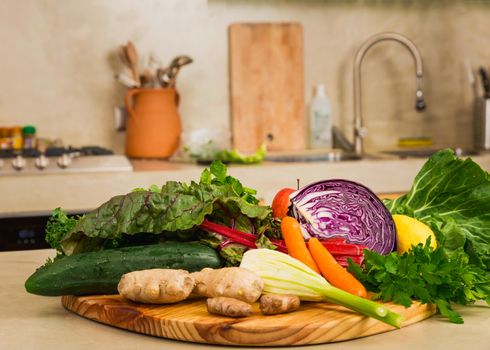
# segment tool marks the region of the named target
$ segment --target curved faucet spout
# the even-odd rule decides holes
[[[354,149],[357,155],[363,155],[363,139],[367,132],[367,130],[363,127],[362,122],[361,93],[361,64],[366,53],[372,46],[381,41],[390,40],[396,41],[404,45],[410,52],[415,62],[416,84],[416,102],[415,106],[416,110],[420,112],[424,110],[426,105],[423,96],[422,85],[423,69],[421,56],[415,44],[406,37],[398,33],[385,32],[377,34],[371,37],[357,50],[354,61]]]

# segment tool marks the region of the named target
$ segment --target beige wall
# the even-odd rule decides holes
[[[396,43],[382,43],[367,53],[363,68],[363,107],[366,126],[371,130],[366,142],[369,149],[392,146],[400,136],[431,136],[438,144],[468,146],[472,141],[472,93],[465,74],[463,60],[468,57],[475,67],[490,64],[490,35],[488,29],[490,6],[482,2],[450,1],[292,1],[259,1],[151,0],[1,0],[0,5],[0,42],[2,46],[0,62],[0,125],[35,123],[43,137],[60,137],[74,144],[101,144],[122,153],[125,134],[113,131],[113,106],[120,103],[124,91],[114,80],[114,49],[128,39],[133,40],[141,52],[155,51],[165,62],[179,54],[189,54],[196,62],[182,71],[178,84],[182,98],[181,111],[185,130],[207,127],[229,127],[227,44],[227,25],[237,21],[297,21],[303,23],[305,34],[305,96],[309,102],[312,85],[324,81],[333,104],[335,122],[350,134],[352,114],[352,60],[356,48],[372,34],[382,31],[397,31],[410,37],[420,49],[424,62],[425,74],[424,87],[428,109],[420,115],[414,111],[414,67],[408,51]]]

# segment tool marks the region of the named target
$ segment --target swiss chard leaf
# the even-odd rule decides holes
[[[239,228],[246,232],[255,233],[270,221],[271,211],[269,207],[258,205],[258,201],[253,195],[254,191],[245,187],[236,179],[228,175],[225,166],[219,162],[213,162],[209,169],[204,169],[199,183],[193,182],[189,184],[170,181],[160,188],[153,186],[148,190],[138,189],[125,195],[114,197],[93,211],[88,213],[57,237],[59,244],[65,254],[69,255],[80,252],[102,249],[107,246],[113,246],[125,241],[124,236],[144,233],[148,234],[161,235],[163,239],[177,234],[186,239],[196,238],[196,230],[206,217],[214,221],[231,226],[231,223],[239,223]]]
[[[477,164],[470,159],[464,160],[456,157],[451,150],[442,150],[433,155],[424,165],[416,177],[409,193],[394,200],[385,200],[384,203],[392,214],[402,214],[414,217],[430,226],[436,235],[438,242],[449,255],[461,248],[468,254],[472,263],[490,270],[490,175]]]

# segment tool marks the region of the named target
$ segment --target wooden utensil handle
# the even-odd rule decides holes
[[[132,76],[135,82],[137,82],[138,86],[140,85],[140,78],[136,67],[135,66],[131,66],[131,70]]]

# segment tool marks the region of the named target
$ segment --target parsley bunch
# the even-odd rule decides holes
[[[464,305],[473,303],[478,300],[486,300],[490,305],[490,276],[488,272],[472,264],[468,264],[468,256],[462,251],[456,252],[449,257],[440,247],[434,250],[430,246],[430,237],[424,245],[420,244],[402,255],[398,255],[394,252],[385,256],[365,249],[365,269],[349,260],[348,270],[355,275],[367,289],[376,293],[373,298],[384,302],[391,301],[409,307],[412,303],[412,299],[417,299],[424,303],[434,303],[438,308],[441,315],[448,318],[453,323],[464,323],[461,315],[452,309],[451,303]]]

